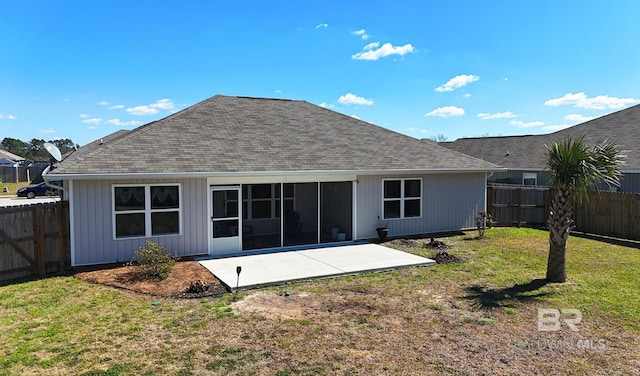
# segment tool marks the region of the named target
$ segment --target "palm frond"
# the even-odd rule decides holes
[[[587,146],[582,136],[576,139],[569,138],[561,142],[554,142],[546,147],[548,160],[546,167],[550,174],[551,184],[555,187],[565,187],[580,198],[584,197],[589,189],[597,189],[597,183],[604,183],[611,187],[620,185],[622,174],[621,169],[624,165],[624,157],[618,146],[606,140],[600,142],[592,147]]]

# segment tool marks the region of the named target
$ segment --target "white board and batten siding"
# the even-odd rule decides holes
[[[409,235],[460,230],[475,227],[475,218],[479,211],[486,208],[486,181],[484,173],[452,173],[448,174],[413,175],[401,176],[359,176],[357,186],[357,234],[360,239],[373,238],[377,237],[378,217],[390,227],[389,236]],[[417,218],[384,220],[382,210],[383,179],[401,179],[422,178],[422,206],[421,217]]]
[[[145,245],[146,239],[164,245],[172,254],[176,253],[180,256],[204,254],[208,253],[208,211],[207,202],[208,188],[206,179],[171,179],[137,180],[73,180],[72,187],[73,203],[71,208],[72,224],[72,265],[84,265],[125,262],[131,260],[136,250]],[[114,239],[112,197],[114,184],[172,184],[179,183],[181,188],[180,206],[182,222],[180,235],[159,236],[148,238]]]

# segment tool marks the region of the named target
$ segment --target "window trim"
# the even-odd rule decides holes
[[[532,176],[533,175],[534,182],[533,186],[537,186],[538,179],[537,178],[537,172],[523,172],[522,175],[522,185],[524,186],[526,185],[525,182],[526,179],[532,179],[531,175]],[[529,175],[528,177],[526,176]],[[527,185],[530,186],[532,185]]]
[[[424,193],[423,178],[419,177],[414,178],[388,178],[382,179],[382,189],[381,193],[382,201],[381,211],[383,220],[387,221],[392,220],[397,220],[418,219],[422,218],[423,210],[423,195]],[[400,181],[400,198],[385,198],[385,181]],[[400,201],[400,217],[396,218],[387,218],[385,211],[385,202],[390,201]],[[419,200],[420,204],[419,206],[420,212],[419,216],[405,217],[405,200]],[[409,181],[414,181],[416,180],[420,182],[420,193],[418,197],[405,197],[405,181]]]
[[[174,236],[178,236],[182,235],[183,227],[183,217],[182,213],[184,204],[183,202],[182,187],[181,183],[175,183],[153,183],[131,184],[112,184],[111,188],[112,234],[113,240],[126,240],[146,238],[154,238]],[[115,190],[122,187],[143,187],[145,196],[145,208],[140,210],[130,210],[116,211],[116,197]],[[141,213],[145,214],[145,234],[138,236],[117,236],[116,216],[120,214],[139,214]],[[178,188],[178,208],[152,209],[151,187],[160,187],[163,186],[173,186]],[[178,224],[179,228],[177,233],[153,235],[152,230],[152,222],[151,218],[153,213],[161,213],[164,212],[178,212]]]

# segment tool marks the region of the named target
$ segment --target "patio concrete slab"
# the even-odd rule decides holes
[[[404,267],[433,265],[436,261],[379,245],[369,243],[291,251],[213,259],[203,259],[198,262],[209,270],[228,287],[234,292],[237,288],[241,290],[271,285],[275,285],[307,280],[376,271],[390,270]],[[242,267],[238,282],[236,270],[238,266]]]

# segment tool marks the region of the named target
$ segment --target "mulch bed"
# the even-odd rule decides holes
[[[75,273],[74,277],[83,281],[105,285],[145,294],[164,297],[187,298],[195,298],[220,295],[228,292],[225,286],[208,270],[195,261],[179,261],[174,266],[168,277],[164,280],[143,278],[138,271],[135,266],[114,266],[98,269],[82,269]]]

